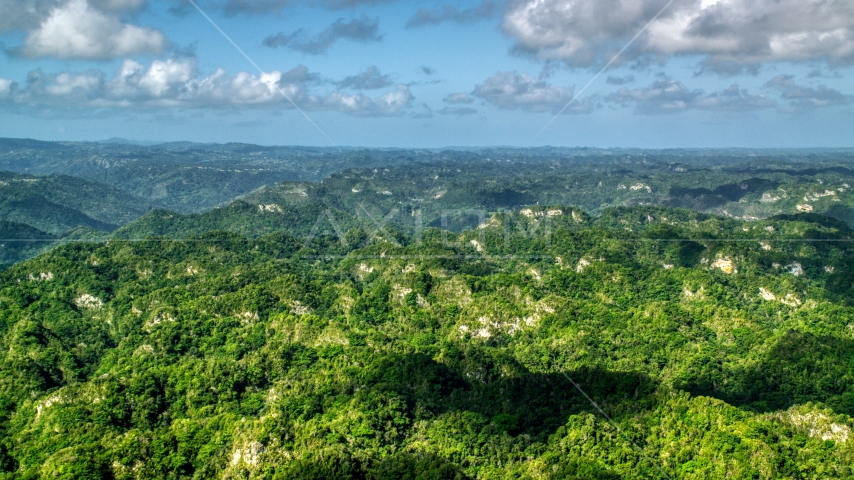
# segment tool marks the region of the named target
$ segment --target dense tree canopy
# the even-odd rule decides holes
[[[663,207],[605,209],[596,219],[570,207],[550,206],[494,214],[477,228],[455,233],[429,228],[415,236],[394,231],[372,237],[350,224],[343,243],[328,227],[309,242],[280,232],[258,237],[214,231],[185,238],[67,244],[0,273],[0,468],[6,478],[352,478],[381,479],[548,478],[850,478],[854,473],[854,321],[851,232],[845,224],[812,214],[746,221]]]

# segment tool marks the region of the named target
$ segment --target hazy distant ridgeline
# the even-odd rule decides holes
[[[843,149],[781,150],[667,150],[563,148],[549,147],[526,149],[503,148],[455,149],[392,149],[273,147],[242,144],[201,144],[186,142],[141,145],[119,139],[101,143],[45,142],[21,139],[0,139],[0,170],[41,175],[66,174],[109,185],[144,199],[154,205],[183,213],[196,213],[225,204],[262,186],[287,181],[317,182],[336,172],[353,168],[371,168],[441,162],[488,164],[509,164],[580,166],[634,166],[660,162],[671,164],[682,163],[715,165],[750,164],[765,166],[769,163],[836,162],[850,161],[854,152]],[[513,165],[505,165],[508,171],[514,171]]]
[[[46,232],[57,235],[82,226],[104,231],[111,231],[147,212],[152,207],[147,201],[118,189],[101,184],[66,175],[35,176],[8,172],[0,172],[0,218],[11,221],[27,224]]]
[[[0,167],[32,173],[28,174],[0,173],[0,220],[29,226],[56,238],[99,238],[109,231],[122,238],[166,237],[175,239],[219,229],[254,237],[281,231],[302,238],[318,227],[329,231],[357,226],[370,230],[383,226],[410,234],[422,227],[437,227],[457,232],[477,227],[495,211],[517,210],[527,205],[572,205],[595,216],[611,207],[637,205],[669,205],[733,218],[754,219],[804,212],[820,213],[853,224],[854,200],[850,186],[854,185],[853,152],[845,150],[780,151],[698,150],[647,151],[550,148],[427,150],[265,147],[239,144],[207,145],[183,142],[157,145],[133,145],[118,143],[63,143],[0,139]],[[5,252],[6,263],[26,258],[44,248],[18,248]]]

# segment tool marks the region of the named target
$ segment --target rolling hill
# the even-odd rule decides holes
[[[367,245],[330,240],[308,244],[283,232],[256,238],[216,231],[180,240],[159,239],[64,245],[0,274],[0,469],[7,477],[130,478],[618,478],[849,478],[854,472],[854,348],[853,233],[845,224],[817,215],[804,214],[748,221],[658,206],[612,207],[595,218],[570,207],[553,205],[496,213],[481,228],[457,233],[428,228],[419,237],[377,238]]]

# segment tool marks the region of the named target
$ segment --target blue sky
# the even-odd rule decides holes
[[[117,136],[137,140],[233,142],[285,145],[352,145],[378,147],[507,146],[554,145],[612,147],[789,147],[854,146],[854,2],[829,0],[496,0],[422,1],[368,0],[197,0],[198,5],[265,72],[261,74],[186,0],[0,0],[0,136],[61,140],[99,140]],[[584,93],[576,95],[638,32],[643,32]]]

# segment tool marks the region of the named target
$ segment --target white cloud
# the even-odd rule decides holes
[[[490,0],[484,0],[481,4],[475,7],[467,8],[459,8],[455,5],[445,5],[440,8],[429,9],[423,8],[418,10],[416,14],[409,19],[407,23],[407,28],[414,28],[432,25],[438,25],[445,22],[451,22],[461,24],[472,24],[477,22],[495,17],[498,13],[498,5],[494,2]]]
[[[30,0],[26,1],[16,0],[0,0],[0,32],[35,29],[57,6],[64,2],[60,0]]]
[[[388,92],[375,99],[360,94],[348,95],[341,92],[334,92],[325,99],[321,105],[326,109],[340,111],[359,116],[391,116],[401,114],[403,109],[411,104],[414,98],[409,89],[406,85],[398,85],[395,91]]]
[[[209,75],[200,75],[194,58],[171,58],[165,61],[156,60],[146,67],[132,60],[125,60],[113,77],[108,79],[103,73],[97,70],[81,73],[64,72],[49,76],[39,70],[29,73],[25,88],[17,89],[9,82],[3,103],[8,106],[33,109],[63,107],[84,108],[139,108],[146,109],[169,108],[236,108],[293,109],[288,97],[305,110],[332,110],[359,116],[388,116],[401,114],[415,99],[405,84],[374,98],[360,94],[350,95],[337,91],[326,93],[309,91],[309,86],[317,83],[317,77],[301,66],[287,72],[273,71],[258,75],[245,72],[230,75],[222,68]],[[0,82],[0,98],[3,98],[4,84]]]
[[[476,86],[472,94],[502,109],[516,109],[539,112],[548,111],[557,112],[571,101],[575,89],[551,86],[530,76],[513,71],[499,72],[499,73],[485,80],[483,84]],[[577,101],[564,113],[590,113],[596,108],[588,97],[582,101]]]
[[[51,82],[45,85],[45,92],[51,96],[60,97],[79,96],[86,97],[99,90],[102,80],[102,76],[97,73],[72,74],[67,72],[63,72],[53,78]]]
[[[224,2],[216,2],[217,7],[221,5],[226,13],[231,15],[240,14],[256,14],[277,13],[288,7],[301,2],[298,0],[227,0]],[[393,0],[304,0],[300,3],[305,3],[315,6],[319,6],[334,10],[349,8],[353,8],[365,5],[372,5],[384,3],[389,3]],[[183,0],[180,5],[185,6],[187,2]]]
[[[623,85],[634,82],[635,78],[633,75],[627,75],[622,77],[616,76],[607,76],[606,83],[610,85]]]
[[[19,52],[25,56],[36,57],[44,57],[96,59],[106,59],[137,54],[162,54],[168,45],[167,39],[160,31],[123,23],[116,14],[106,13],[93,7],[85,0],[71,0],[63,5],[55,7],[48,16],[43,19],[38,27],[28,33]],[[110,8],[126,9],[140,6],[144,2],[129,0],[113,0],[105,3]]]
[[[633,89],[622,88],[606,97],[606,101],[626,106],[634,105],[636,113],[647,114],[660,114],[677,113],[689,110],[709,110],[741,112],[760,109],[771,108],[777,105],[776,101],[764,95],[754,95],[742,89],[737,85],[733,85],[723,91],[706,94],[702,89],[690,90],[680,82],[669,78],[664,78],[654,81],[649,87]]]
[[[0,99],[5,98],[10,96],[12,92],[11,92],[14,82],[11,80],[3,78],[0,78]]]
[[[263,45],[272,48],[286,47],[304,53],[312,55],[324,54],[336,43],[341,40],[347,40],[359,42],[380,42],[384,38],[379,33],[379,18],[372,19],[365,17],[344,22],[344,19],[339,19],[323,31],[313,37],[309,37],[303,28],[288,34],[281,32],[267,37],[262,41]]]
[[[659,59],[674,55],[695,54],[705,56],[705,64],[755,64],[764,62],[824,60],[832,64],[849,64],[854,62],[854,2],[847,0],[681,0],[672,4],[649,28],[626,53],[627,58],[649,55]],[[666,4],[668,0],[515,0],[507,6],[502,29],[516,40],[516,51],[531,53],[540,58],[562,60],[572,66],[584,67],[604,63],[649,22]]]
[[[393,84],[390,76],[382,74],[377,66],[372,66],[364,71],[356,75],[346,77],[337,83],[339,88],[348,88],[360,90],[368,90],[385,88]]]
[[[782,110],[791,113],[801,113],[819,108],[832,107],[836,106],[840,107],[854,104],[854,95],[847,95],[821,84],[814,88],[806,87],[795,83],[793,77],[789,75],[779,75],[768,82],[766,86],[778,90],[787,104]]]
[[[146,0],[90,0],[92,6],[102,11],[115,12],[121,12],[135,10],[140,8],[146,4]]]
[[[465,91],[460,93],[455,93],[447,95],[443,100],[445,103],[454,104],[468,104],[473,103],[474,99],[472,99]]]

